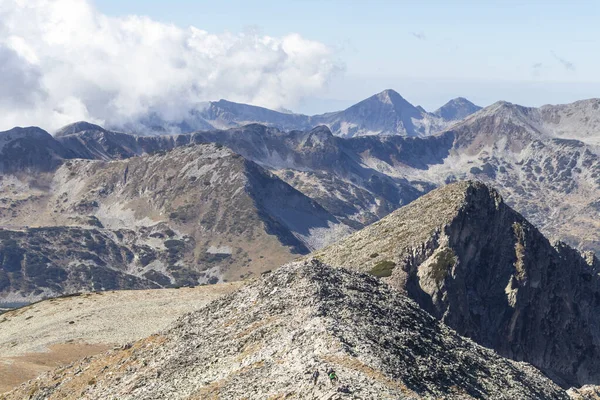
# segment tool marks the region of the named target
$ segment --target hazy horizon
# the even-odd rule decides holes
[[[438,0],[423,3],[376,1],[367,3],[356,1],[238,1],[203,3],[181,0],[166,2],[151,1],[81,0],[29,1],[7,0],[0,4],[0,68],[6,83],[0,98],[0,128],[29,124],[54,129],[79,119],[97,123],[127,122],[151,111],[173,121],[198,103],[221,99],[307,114],[316,114],[343,109],[385,89],[394,89],[413,104],[433,111],[454,97],[464,97],[483,107],[501,100],[528,106],[565,103],[600,96],[599,54],[590,50],[600,45],[600,30],[594,22],[600,18],[600,5],[590,1],[574,1],[568,5],[538,1],[473,3],[465,0],[448,3]]]

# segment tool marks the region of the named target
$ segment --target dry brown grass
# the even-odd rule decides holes
[[[0,363],[0,393],[6,392],[16,387],[20,384],[36,377],[45,372],[61,366],[65,366],[74,361],[82,358],[100,353],[109,349],[110,345],[98,344],[72,343],[54,345],[50,347],[48,352],[30,353],[21,356],[5,359],[3,363]]]
[[[66,368],[60,368],[40,379],[32,386],[20,387],[0,398],[1,400],[29,398],[33,394],[44,387],[51,387],[60,386],[45,400],[74,400],[82,398],[88,388],[96,383],[98,377],[108,373],[121,377],[130,368],[138,369],[140,362],[133,355],[138,349],[149,346],[151,347],[158,346],[166,342],[166,338],[159,335],[153,335],[145,339],[136,342],[126,348],[122,349],[109,351],[103,354],[89,359],[85,359]]]

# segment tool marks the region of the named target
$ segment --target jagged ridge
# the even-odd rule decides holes
[[[600,382],[600,338],[597,333],[600,326],[600,279],[598,275],[598,260],[591,256],[585,257],[561,242],[553,245],[534,227],[504,203],[499,194],[481,183],[461,182],[435,190],[369,227],[317,253],[317,257],[335,266],[347,266],[388,278],[391,284],[417,301],[425,309],[462,334],[511,358],[530,362],[560,384],[566,386]]]

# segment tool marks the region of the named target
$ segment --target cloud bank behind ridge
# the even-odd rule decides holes
[[[154,21],[143,16],[109,17],[99,12],[87,0],[2,0],[0,4],[0,76],[3,82],[0,89],[0,131],[19,125],[37,125],[53,130],[71,122],[82,120],[111,125],[127,124],[151,112],[168,121],[176,121],[203,102],[221,98],[273,108],[292,107],[300,100],[319,91],[339,68],[331,49],[322,43],[308,40],[296,34],[273,38],[256,32],[213,34],[194,27],[183,28]]]

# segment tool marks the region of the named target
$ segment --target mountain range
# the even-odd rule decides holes
[[[566,105],[531,108],[500,101],[482,109],[458,97],[432,114],[414,106],[389,89],[340,112],[308,117],[219,100],[192,114],[198,125],[183,120],[175,128],[154,117],[146,119],[154,134],[136,135],[85,122],[70,124],[52,135],[36,126],[0,132],[0,303],[28,302],[78,292],[193,286],[243,280],[242,288],[183,317],[160,333],[52,373],[18,388],[8,398],[138,398],[264,398],[282,396],[324,398],[459,398],[588,399],[600,393],[600,291],[600,262],[593,252],[600,249],[600,146],[600,99],[585,100]],[[343,378],[338,390],[327,382],[311,383],[311,373],[333,367]],[[165,134],[174,130],[191,130],[196,125],[204,128],[189,133]]]
[[[179,319],[165,330],[140,341],[56,370],[7,394],[4,398],[23,398],[25,392],[32,399],[75,398],[257,398],[272,396],[329,398],[333,397],[462,398],[585,399],[599,391],[591,385],[600,383],[600,365],[597,360],[600,295],[599,261],[592,253],[580,253],[562,242],[551,243],[520,214],[508,207],[498,192],[479,182],[458,182],[438,188],[356,233],[313,253],[310,257],[251,280],[239,290]],[[312,383],[311,372],[334,368],[344,384],[333,387],[324,380]],[[208,145],[183,146],[168,153],[186,159],[178,150],[192,151]],[[42,247],[46,244],[29,239],[16,248]],[[71,232],[56,241],[80,238]],[[208,153],[218,155],[218,148],[211,148]]]
[[[256,123],[286,131],[293,130],[306,130],[321,125],[327,126],[335,136],[348,137],[376,135],[424,136],[439,132],[453,123],[481,109],[464,98],[453,99],[432,114],[420,107],[412,105],[394,90],[387,89],[360,102],[344,110],[311,116],[271,110],[261,107],[222,100],[201,104],[195,109],[189,111],[183,119],[173,122],[166,121],[154,114],[141,117],[137,121],[112,127],[118,130],[135,131],[144,134],[185,133],[198,130],[227,129]]]
[[[122,288],[145,288],[235,280],[252,276],[320,248],[356,230],[364,228],[437,187],[458,180],[478,179],[495,187],[508,203],[552,240],[559,239],[583,251],[600,249],[600,232],[597,220],[600,200],[600,168],[595,134],[600,119],[599,100],[586,100],[567,105],[526,108],[501,101],[472,114],[442,132],[430,136],[372,135],[348,138],[336,136],[327,126],[287,131],[259,124],[175,135],[139,136],[112,131],[83,121],[67,126],[53,136],[38,128],[18,128],[0,133],[0,194],[1,256],[0,292],[5,301],[25,301],[73,291]],[[399,100],[387,90],[390,99]]]

